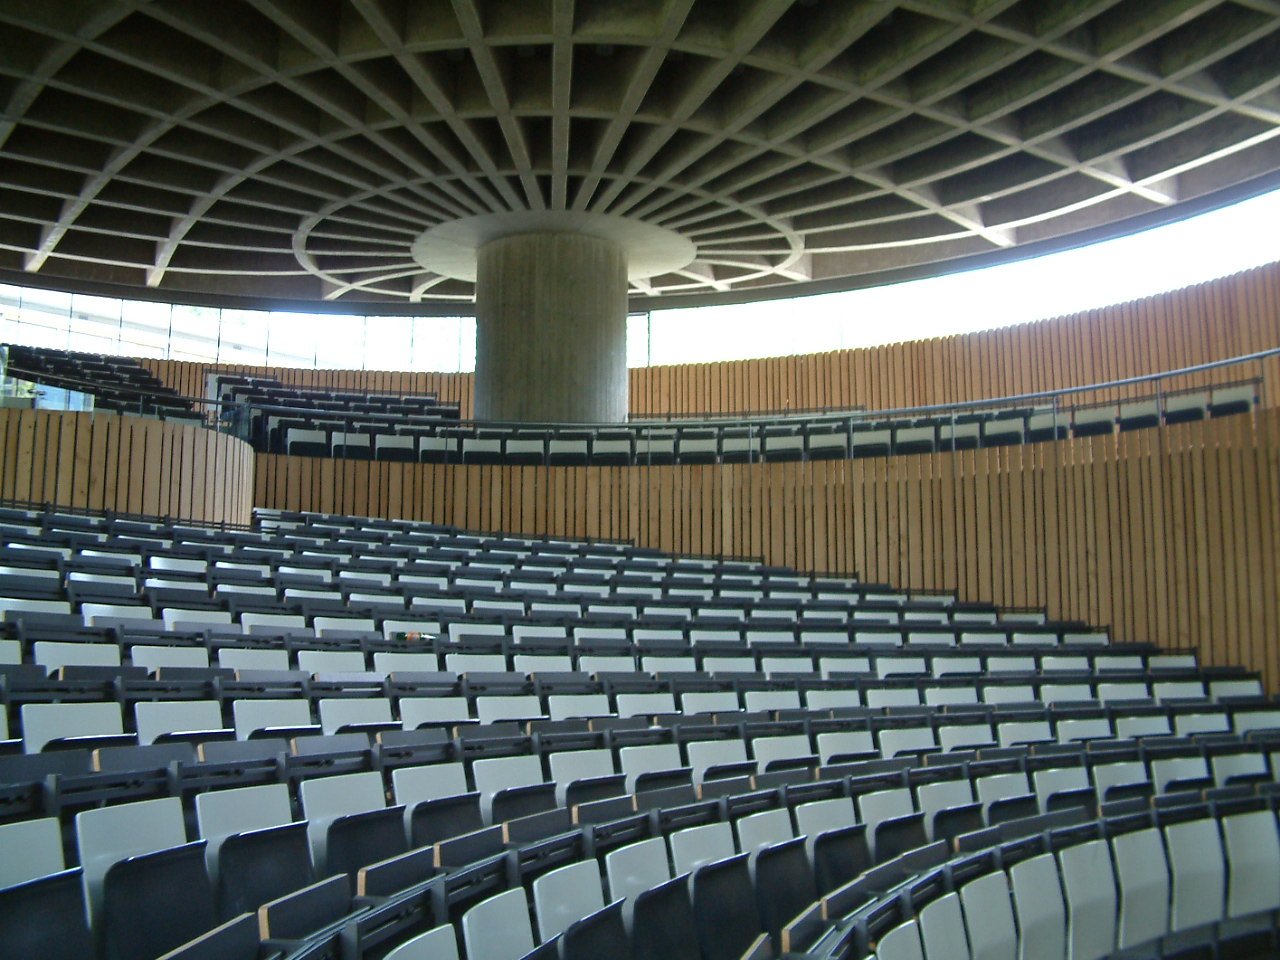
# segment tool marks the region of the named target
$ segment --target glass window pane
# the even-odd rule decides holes
[[[216,362],[218,349],[219,317],[217,308],[174,305],[171,316],[172,326],[172,335],[169,348],[169,359],[209,362]]]
[[[314,328],[314,316],[309,314],[282,312],[271,312],[267,320],[267,362],[273,366],[297,368],[312,368],[316,366],[316,338]]]
[[[218,351],[218,359],[220,363],[263,365],[267,364],[268,312],[224,309],[221,313],[221,333]]]
[[[414,319],[407,317],[387,317],[371,316],[366,319],[365,369],[376,370],[402,370],[411,354],[413,337]]]
[[[166,303],[127,300],[122,303],[121,348],[127,355],[161,359],[167,356],[170,337],[171,305]]]
[[[346,315],[332,315],[318,314],[311,317],[312,335],[315,339],[316,366],[325,369],[363,369],[364,361],[365,318]]]

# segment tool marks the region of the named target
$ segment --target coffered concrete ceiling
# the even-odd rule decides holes
[[[635,223],[644,236],[679,235],[689,253],[630,280],[633,306],[755,298],[855,285],[1074,235],[1210,198],[1280,172],[1280,2],[1273,0],[170,0],[0,0],[0,280],[181,300],[255,303],[324,302],[350,311],[469,312],[474,289],[460,269],[433,269],[431,237],[452,221],[485,224],[489,234],[531,223]]]

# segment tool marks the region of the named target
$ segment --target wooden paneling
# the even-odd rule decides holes
[[[820,572],[851,572],[907,590],[953,590],[963,599],[1045,609],[1052,616],[1108,625],[1117,639],[1152,641],[1168,647],[1196,647],[1207,664],[1242,663],[1263,672],[1273,691],[1280,676],[1280,409],[1103,437],[943,454],[822,462],[708,466],[559,468],[396,464],[258,455],[254,502],[260,506],[408,518],[482,530],[622,539],[666,550],[744,556]]]
[[[701,413],[715,414],[862,407],[881,410],[969,401],[1080,386],[1145,375],[1225,359],[1280,346],[1280,264],[1272,264],[1226,278],[1136,301],[997,330],[824,354],[635,369],[631,371],[631,412],[637,416]],[[1257,364],[1234,369],[1229,376],[1269,376],[1265,402],[1275,404],[1275,372]],[[1227,376],[1220,372],[1180,378],[1172,387],[1194,387]],[[1082,398],[1103,400],[1151,391],[1141,386]],[[858,317],[856,323],[892,323],[892,317]],[[804,302],[799,300],[793,309],[802,318]]]
[[[7,409],[0,411],[0,498],[35,502],[64,507],[136,513],[215,523],[248,524],[251,517],[255,461],[252,449],[243,441],[190,424],[117,415]]]
[[[890,409],[967,401],[1100,383],[1224,359],[1280,346],[1280,264],[1273,264],[1218,280],[1133,302],[1002,329],[885,346],[812,355],[634,369],[630,371],[630,408],[638,416],[843,408]],[[185,396],[204,396],[206,374],[213,371],[275,376],[287,384],[384,392],[436,393],[442,400],[460,403],[463,417],[471,416],[472,374],[289,369],[146,360],[143,365]],[[1275,405],[1280,365],[1240,367],[1232,375],[1269,378],[1264,402]],[[1204,374],[1171,385],[1192,388],[1224,375]],[[893,318],[865,317],[857,323],[891,323]],[[1137,386],[1117,395],[1147,392]],[[803,299],[793,307],[802,316]]]

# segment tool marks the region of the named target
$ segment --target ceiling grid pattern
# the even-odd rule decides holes
[[[692,260],[675,270],[630,280],[633,303],[776,297],[816,284],[857,286],[903,269],[940,269],[957,258],[996,253],[1167,210],[1280,172],[1280,3],[1269,0],[372,0],[9,0],[0,7],[0,267],[4,279],[91,289],[145,288],[175,300],[226,297],[266,303],[331,301],[358,310],[393,304],[428,312],[468,312],[475,286],[414,253],[422,235],[452,221],[545,213],[626,219],[677,234],[692,244]]]

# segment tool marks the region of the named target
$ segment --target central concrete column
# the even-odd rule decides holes
[[[476,298],[477,332],[475,387],[475,418],[495,420],[585,422],[621,422],[628,415],[628,379],[626,363],[627,266],[625,250],[612,240],[566,232],[532,232],[503,237],[484,244],[477,251]]]

